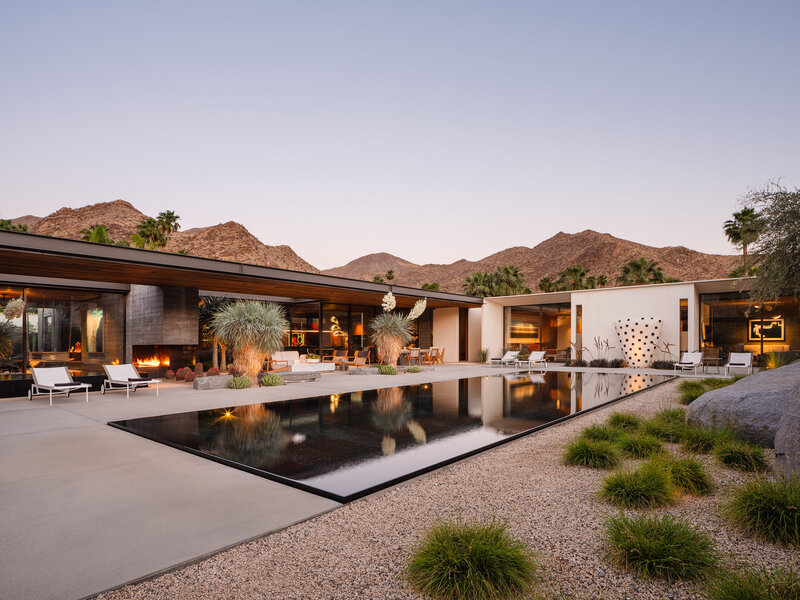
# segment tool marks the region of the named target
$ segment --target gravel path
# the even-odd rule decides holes
[[[676,383],[672,382],[610,406],[544,430],[387,491],[346,505],[339,509],[149,581],[97,596],[102,600],[137,599],[247,599],[252,598],[297,599],[392,599],[421,598],[403,580],[402,571],[415,544],[435,520],[460,517],[468,521],[496,516],[509,520],[511,532],[525,540],[545,565],[540,589],[546,599],[561,593],[573,599],[702,599],[694,584],[640,579],[604,561],[602,534],[604,516],[618,511],[595,497],[606,472],[565,466],[559,461],[565,443],[587,425],[604,421],[612,411],[625,411],[648,417],[676,402]],[[756,542],[727,526],[717,513],[730,488],[751,477],[716,465],[710,457],[700,457],[708,466],[717,490],[704,498],[686,498],[662,511],[687,518],[715,539],[722,553],[753,565],[769,566],[790,563],[794,552],[777,546]]]

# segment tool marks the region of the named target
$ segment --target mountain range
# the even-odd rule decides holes
[[[605,275],[610,283],[614,282],[623,264],[642,257],[659,262],[665,276],[685,280],[725,278],[739,263],[739,256],[706,254],[682,246],[654,247],[630,241],[588,229],[574,234],[561,232],[533,247],[520,246],[508,248],[476,261],[462,259],[450,264],[417,264],[387,253],[376,253],[363,256],[339,267],[320,271],[296,254],[291,247],[284,245],[267,246],[236,221],[190,229],[172,234],[166,251],[186,251],[191,255],[372,281],[375,275],[384,276],[389,269],[395,273],[392,283],[414,287],[436,282],[443,291],[460,292],[465,278],[476,271],[493,271],[498,267],[510,264],[520,267],[533,291],[542,277],[557,279],[559,272],[571,265],[580,264],[593,276]],[[44,217],[29,215],[11,220],[17,224],[24,224],[34,233],[81,240],[81,231],[94,224],[105,224],[111,237],[117,240],[128,240],[146,215],[126,201],[118,200],[76,208],[64,208]]]

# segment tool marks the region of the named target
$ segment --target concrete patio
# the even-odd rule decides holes
[[[338,503],[234,469],[107,426],[107,421],[260,402],[275,401],[474,376],[514,372],[510,369],[471,364],[438,366],[435,371],[394,376],[329,374],[318,380],[279,387],[238,390],[195,391],[186,383],[163,384],[158,399],[153,390],[140,390],[127,399],[124,393],[91,393],[87,404],[82,394],[58,398],[50,408],[46,398],[0,400],[0,493],[3,560],[0,564],[0,598],[70,599],[86,597],[176,566],[333,509]],[[551,370],[572,370],[554,365]],[[626,368],[616,372],[635,372]]]

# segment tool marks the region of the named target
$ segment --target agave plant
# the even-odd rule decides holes
[[[284,334],[289,325],[283,307],[274,303],[264,303],[256,301],[237,301],[227,305],[213,316],[212,328],[219,340],[232,350],[234,365],[255,384],[264,360],[283,348]]]
[[[2,321],[0,324],[0,358],[7,358],[11,356],[13,352],[14,339],[17,334],[19,328],[9,321]]]
[[[375,344],[384,364],[396,366],[398,358],[403,347],[411,341],[412,335],[411,323],[415,320],[424,312],[426,305],[426,299],[417,301],[411,311],[405,315],[393,311],[396,305],[394,295],[390,292],[384,296],[382,304],[385,311],[373,319],[370,324],[372,332],[370,340]]]

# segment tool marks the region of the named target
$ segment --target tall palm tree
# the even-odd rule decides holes
[[[239,300],[229,304],[213,316],[212,327],[215,334],[225,344],[231,348],[235,367],[242,370],[244,375],[250,378],[255,384],[264,360],[283,348],[284,335],[289,326],[284,309],[281,305],[270,302],[249,301]]]
[[[486,297],[492,295],[493,289],[493,277],[489,273],[483,272],[474,272],[471,276],[467,276],[463,285],[462,286],[462,291],[468,295],[480,297]]]
[[[617,283],[625,285],[636,284],[661,283],[665,281],[665,278],[661,268],[658,264],[658,261],[651,261],[642,257],[637,260],[630,261],[622,267],[621,274],[617,279]]]
[[[173,211],[170,210],[159,213],[156,220],[161,230],[167,238],[173,233],[178,231],[180,227],[179,221],[180,217]]]
[[[723,230],[726,236],[731,243],[736,246],[741,246],[743,255],[743,273],[748,274],[747,263],[747,252],[748,246],[754,243],[758,238],[763,228],[763,224],[760,216],[753,208],[745,207],[741,211],[733,213],[733,219],[727,220],[723,226]]]
[[[132,239],[137,247],[148,247],[152,249],[162,247],[166,245],[166,236],[158,221],[152,217],[148,217],[140,222]],[[144,244],[140,246],[142,240]]]
[[[525,293],[526,287],[525,277],[519,266],[509,264],[502,267],[498,267],[494,273],[495,283],[492,295],[515,295]]]
[[[538,285],[538,289],[544,293],[556,291],[556,282],[552,281],[549,277],[544,277],[540,279]]]
[[[590,286],[586,279],[589,271],[589,269],[583,267],[579,263],[568,267],[559,274],[558,288],[562,290],[576,290],[585,289]]]

